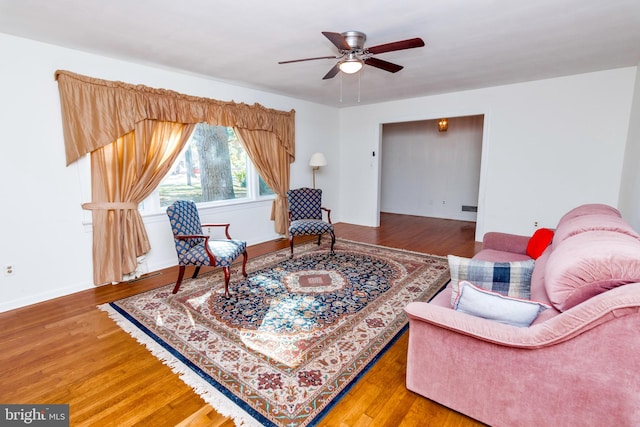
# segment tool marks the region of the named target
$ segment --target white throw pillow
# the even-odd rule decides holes
[[[499,293],[486,290],[478,287],[467,281],[463,281],[459,283],[459,292],[453,306],[454,310],[466,313],[475,316],[519,327],[528,327],[542,311],[550,307],[545,304],[534,301],[519,299],[505,296]]]

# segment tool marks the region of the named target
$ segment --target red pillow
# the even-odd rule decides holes
[[[546,228],[541,228],[536,230],[528,242],[526,250],[526,254],[532,258],[537,259],[544,251],[549,245],[553,239],[554,231],[550,229]]]

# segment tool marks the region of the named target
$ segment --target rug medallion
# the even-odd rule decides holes
[[[403,309],[410,301],[429,300],[450,278],[446,258],[341,240],[337,240],[334,255],[329,254],[328,245],[311,243],[296,245],[294,258],[290,259],[288,249],[252,259],[247,264],[248,277],[244,278],[232,267],[231,298],[225,300],[222,272],[213,271],[194,279],[185,280],[176,296],[171,293],[173,284],[101,306],[124,329],[145,345],[220,413],[233,418],[238,425],[303,426],[316,425],[326,413],[408,326]]]

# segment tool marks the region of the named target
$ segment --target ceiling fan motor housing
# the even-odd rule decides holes
[[[348,31],[340,34],[345,38],[347,43],[352,49],[352,51],[362,51],[364,47],[364,44],[366,40],[366,34],[358,31]]]

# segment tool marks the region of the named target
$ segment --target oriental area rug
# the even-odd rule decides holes
[[[218,412],[233,419],[237,425],[284,426],[314,426],[384,352],[407,329],[408,321],[403,308],[411,301],[427,301],[450,279],[447,258],[341,240],[337,240],[333,256],[327,244],[317,245],[313,242],[296,245],[294,259],[289,259],[289,248],[249,260],[247,264],[248,277],[244,278],[236,268],[232,268],[231,297],[225,300],[222,271],[214,270],[195,279],[185,280],[177,294],[172,294],[172,284],[99,307],[175,372]]]

